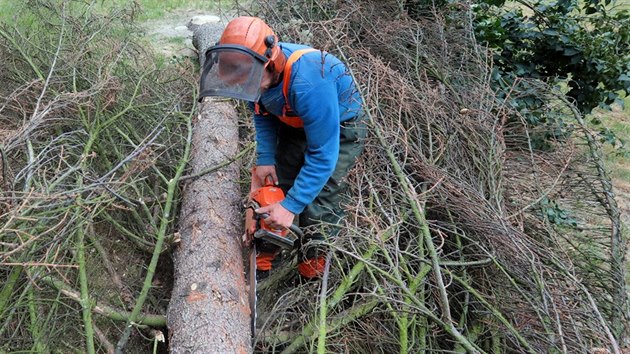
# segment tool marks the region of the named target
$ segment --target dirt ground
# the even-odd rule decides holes
[[[608,162],[607,167],[612,178],[618,204],[621,211],[622,220],[626,227],[626,229],[630,229],[630,179],[627,177],[630,176],[630,157],[620,158],[622,157],[607,157]],[[625,141],[625,150],[630,149],[630,134],[630,114],[627,110],[623,110],[618,106],[614,106],[612,112],[608,112],[605,124],[607,126],[617,125],[613,130],[619,139]],[[604,154],[613,154],[618,152],[608,147],[604,147]]]
[[[210,25],[218,40],[223,29],[228,20],[229,16],[225,13],[221,14],[211,14],[205,11],[190,9],[180,9],[170,12],[164,19],[146,21],[143,25],[149,39],[154,45],[158,52],[169,58],[175,56],[198,56],[194,48],[192,42],[192,31],[189,30],[188,25],[192,22],[197,24],[202,23]]]

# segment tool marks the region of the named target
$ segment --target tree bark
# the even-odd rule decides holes
[[[224,27],[220,22],[218,17],[210,16],[197,16],[190,21],[187,25],[188,29],[193,32],[192,45],[198,50],[200,67],[203,67],[205,60],[205,52],[209,47],[214,45],[218,42]]]
[[[196,178],[185,187],[179,225],[181,241],[174,252],[175,280],[167,318],[169,327],[171,353],[251,353],[250,312],[243,268],[241,237],[242,231],[242,214],[240,206],[239,173],[238,163],[233,163],[217,171]],[[238,153],[237,115],[231,103],[205,99],[201,106],[194,129],[192,158],[190,164],[194,173],[218,164]]]

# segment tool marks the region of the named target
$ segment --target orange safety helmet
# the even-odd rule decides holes
[[[257,103],[262,93],[261,85],[265,71],[271,71],[277,74],[281,73],[284,69],[286,58],[278,44],[278,39],[269,26],[259,18],[242,16],[230,21],[223,32],[218,43],[206,51],[206,56],[200,82],[200,100],[206,96],[225,96]]]
[[[286,62],[286,58],[281,49],[277,44],[279,40],[273,31],[262,19],[256,17],[242,16],[230,21],[223,32],[218,44],[232,44],[241,45],[250,49],[257,53],[266,57],[270,61],[264,66],[273,65],[273,71],[277,73],[282,72]]]

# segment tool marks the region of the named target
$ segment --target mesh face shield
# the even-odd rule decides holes
[[[210,96],[221,96],[255,102],[260,98],[261,92],[260,88],[266,63],[269,62],[267,58],[243,46],[237,45],[218,45],[210,48],[206,51],[206,58],[200,81],[200,101],[203,97]]]

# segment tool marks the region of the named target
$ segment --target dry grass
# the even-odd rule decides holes
[[[606,165],[613,179],[613,182],[619,196],[618,201],[622,212],[622,216],[626,225],[630,225],[630,149],[628,145],[630,142],[630,105],[630,99],[626,99],[627,103],[625,109],[618,106],[613,106],[611,111],[597,111],[592,115],[602,122],[600,126],[595,126],[594,129],[601,129],[601,127],[605,127],[615,134],[618,139],[622,139],[614,144],[603,144],[603,149],[606,159]]]

